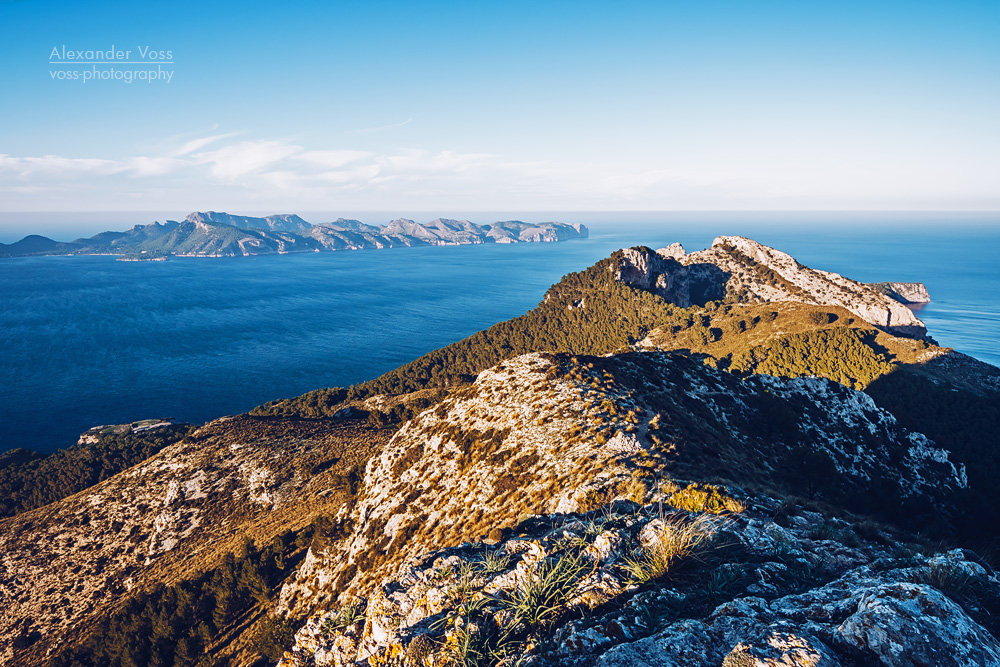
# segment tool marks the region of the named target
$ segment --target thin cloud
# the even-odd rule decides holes
[[[434,152],[423,150],[408,149],[400,152],[400,154],[381,157],[381,162],[385,165],[398,170],[416,172],[464,171],[478,167],[484,167],[494,164],[498,164],[498,156],[491,154],[456,153],[451,151],[444,151]]]
[[[409,118],[404,121],[398,123],[368,128],[358,129],[351,131],[352,134],[363,133],[369,133],[383,131],[402,127],[412,122],[413,118]]]
[[[176,208],[180,202],[216,202],[216,208],[263,207],[279,210],[357,209],[390,206],[424,210],[442,208],[561,210],[592,208],[610,210],[693,208],[804,208],[857,202],[870,207],[881,202],[914,206],[931,199],[914,200],[912,189],[879,187],[854,182],[853,175],[830,172],[819,186],[810,179],[816,176],[807,170],[774,169],[757,172],[730,165],[676,163],[665,156],[653,161],[518,160],[506,155],[406,148],[377,152],[329,147],[304,147],[288,139],[235,139],[238,133],[217,133],[206,136],[167,139],[161,151],[112,159],[53,155],[31,156],[0,155],[0,210],[44,210],[54,201],[80,209],[104,210],[138,200],[148,207]],[[979,182],[933,180],[941,190],[934,201],[981,201],[986,169]],[[915,171],[904,180],[931,183],[936,173]]]
[[[65,176],[99,174],[113,174],[126,170],[127,166],[118,161],[93,158],[71,158],[54,155],[47,155],[35,157],[17,157],[0,154],[0,169],[12,171],[19,176],[26,177],[39,175],[44,176]]]
[[[305,151],[297,155],[296,159],[321,167],[332,169],[338,168],[365,158],[371,157],[375,154],[367,151],[347,150],[313,150],[309,151]]]
[[[328,171],[318,175],[320,178],[330,183],[339,184],[345,184],[352,183],[358,185],[365,183],[370,183],[377,178],[380,172],[380,167],[374,164],[356,167],[349,170]]]
[[[220,134],[203,137],[190,140],[185,143],[178,149],[170,153],[169,157],[179,157],[187,155],[218,141],[240,135],[242,132],[230,132],[228,133]]]
[[[57,156],[25,157],[0,156],[0,173],[13,173],[18,184],[36,186],[68,199],[73,191],[77,198],[92,201],[101,198],[97,193],[117,192],[119,197],[134,193],[137,197],[175,199],[178,192],[190,197],[224,199],[285,202],[277,207],[326,206],[332,201],[350,201],[362,206],[393,200],[429,209],[444,203],[483,207],[522,201],[524,207],[610,204],[661,197],[691,186],[676,174],[661,170],[645,171],[633,165],[548,161],[512,161],[495,154],[402,149],[386,154],[344,149],[308,150],[287,140],[259,140],[225,143],[233,134],[221,134],[189,141],[183,150],[199,144],[218,146],[209,151],[174,151],[162,156],[137,156],[122,160],[82,159]],[[130,185],[123,177],[137,183],[141,178],[142,185]]]
[[[303,150],[301,146],[292,145],[284,141],[263,140],[259,141],[244,141],[212,151],[193,154],[192,157],[199,163],[209,165],[214,176],[232,182],[244,176],[258,172],[269,166],[274,165],[288,157]]]
[[[161,176],[184,169],[189,164],[187,161],[171,157],[152,157],[140,156],[129,159],[126,164],[131,176],[138,177]]]

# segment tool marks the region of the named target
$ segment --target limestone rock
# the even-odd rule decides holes
[[[566,667],[700,667],[704,665],[786,667],[837,667],[860,664],[909,665],[999,665],[1000,648],[995,637],[931,583],[966,582],[992,605],[1000,604],[1000,581],[973,553],[959,549],[936,555],[896,558],[882,541],[869,542],[852,531],[849,539],[814,540],[814,526],[838,521],[814,512],[803,513],[807,520],[780,527],[767,515],[774,500],[748,497],[745,511],[725,517],[665,509],[659,504],[612,503],[602,510],[561,516],[538,516],[523,523],[516,534],[494,545],[470,543],[413,557],[397,576],[385,577],[369,601],[364,620],[349,628],[318,630],[322,625],[312,619],[296,638],[296,646],[280,667],[344,665],[355,659],[377,664],[418,653],[427,666],[449,661],[459,631],[472,633],[487,649],[524,658],[530,664]],[[630,582],[629,565],[671,527],[690,521],[710,532],[705,548],[726,550],[728,562],[706,566],[696,557],[677,581]],[[512,602],[547,569],[566,559],[575,564],[570,585],[544,599],[555,611],[540,626],[552,639],[539,645]],[[716,607],[706,607],[706,590],[725,591]],[[767,597],[751,594],[767,581]],[[803,592],[802,581],[812,581]]]
[[[932,300],[926,287],[923,283],[881,282],[879,283],[871,283],[870,286],[880,291],[890,297],[904,304],[923,304],[928,303]]]
[[[686,251],[680,243],[675,242],[668,246],[657,250],[656,253],[662,257],[671,258],[682,262],[687,255]]]
[[[681,307],[733,297],[745,302],[794,301],[811,304],[842,307],[880,329],[904,335],[923,335],[926,331],[924,324],[900,301],[887,295],[884,288],[858,282],[834,273],[806,267],[785,253],[740,236],[719,236],[707,250],[687,254],[678,243],[655,252],[647,248],[631,248],[620,251],[610,268],[615,279],[652,292]],[[923,297],[919,288],[900,288],[917,299]]]
[[[769,631],[761,641],[753,644],[738,643],[730,653],[723,659],[722,667],[839,667],[841,663],[835,656],[830,649],[817,639],[813,637],[778,631]]]
[[[889,667],[900,667],[912,665],[935,665],[941,667],[994,667],[1000,664],[1000,642],[966,615],[961,607],[930,586],[900,582],[882,585],[868,591],[859,598],[857,611],[845,620],[837,630],[839,636],[847,645],[876,654],[881,663]]]

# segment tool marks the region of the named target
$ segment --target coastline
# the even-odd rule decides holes
[[[0,412],[5,428],[0,438],[11,444],[33,442],[48,450],[92,425],[164,412],[192,422],[244,411],[269,400],[327,386],[341,386],[369,379],[429,352],[536,307],[551,284],[620,248],[636,245],[663,247],[676,240],[693,250],[706,246],[726,227],[674,229],[606,225],[581,243],[520,244],[502,249],[454,247],[403,253],[291,253],[294,257],[216,263],[178,260],[143,268],[118,264],[108,252],[59,261],[34,261],[38,256],[0,264],[1,342],[8,351],[9,362],[1,379],[12,398]],[[775,247],[788,247],[802,262],[868,283],[883,279],[926,283],[935,300],[918,314],[937,342],[997,366],[997,333],[1000,329],[1000,301],[990,286],[998,270],[981,235],[970,233],[943,243],[938,233],[924,239],[911,235],[901,244],[892,230],[838,244],[821,236],[760,234]],[[55,414],[67,425],[64,436],[41,444],[36,426]]]

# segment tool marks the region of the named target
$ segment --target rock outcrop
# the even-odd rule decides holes
[[[297,633],[294,646],[278,667],[392,663],[396,659],[413,665],[460,664],[480,653],[492,664],[628,667],[774,666],[919,665],[975,666],[1000,665],[1000,643],[981,623],[997,627],[990,610],[1000,602],[1000,579],[974,555],[959,549],[936,555],[901,553],[884,532],[804,510],[775,521],[779,502],[764,497],[733,504],[729,512],[682,511],[669,506],[671,495],[656,491],[649,505],[619,499],[601,511],[529,518],[498,544],[472,543],[415,556],[365,598],[350,600],[341,607],[315,613]],[[701,541],[679,548],[668,565],[651,579],[648,556],[681,531],[695,531]]]
[[[208,212],[194,212],[188,215],[185,219],[190,222],[197,222],[208,223],[246,229],[293,232],[299,234],[307,233],[313,226],[296,214],[282,214],[263,217],[243,216],[210,211]]]
[[[634,248],[623,250],[618,260],[610,267],[616,279],[655,293],[682,307],[725,299],[746,303],[791,301],[844,308],[870,324],[896,334],[920,336],[926,333],[925,325],[904,305],[873,286],[851,280],[840,275],[803,266],[788,254],[739,236],[719,236],[707,250],[687,254],[679,244],[654,252],[647,248]]]
[[[904,304],[923,304],[928,303],[932,300],[926,287],[923,283],[885,282],[878,283],[871,283],[870,286],[877,289],[891,298]]]

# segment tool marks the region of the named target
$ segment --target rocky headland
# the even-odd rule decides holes
[[[796,302],[843,307],[876,327],[905,334],[920,334],[926,331],[924,324],[898,299],[891,296],[899,293],[854,281],[835,273],[806,268],[789,255],[746,238],[735,236],[722,236],[715,239],[709,249],[688,254],[679,243],[652,253],[649,249],[624,249],[616,275],[617,279],[653,292],[670,302],[685,307],[731,296],[741,302]],[[909,294],[920,291],[916,285],[893,283]]]

